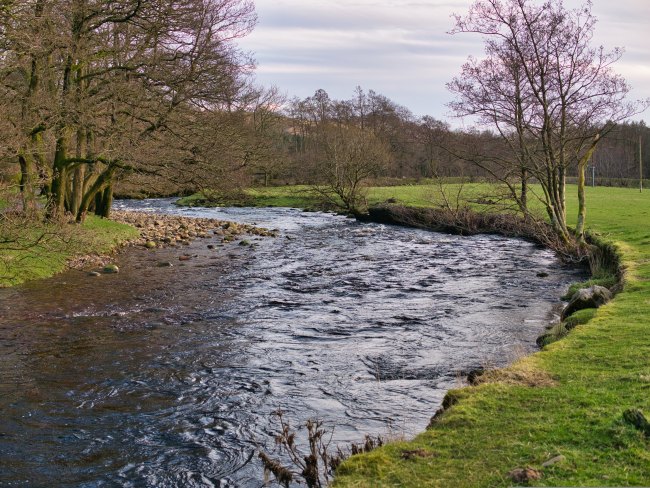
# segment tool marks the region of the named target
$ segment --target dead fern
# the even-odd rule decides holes
[[[259,457],[263,463],[266,476],[272,474],[279,485],[288,488],[292,482],[299,484],[305,484],[309,488],[322,488],[328,486],[335,471],[341,463],[351,455],[361,454],[382,446],[384,443],[381,437],[366,436],[364,442],[359,444],[352,444],[343,450],[339,447],[331,450],[331,445],[334,429],[325,428],[323,422],[319,420],[309,420],[304,424],[307,438],[307,451],[303,452],[296,442],[298,432],[294,431],[286,419],[282,410],[277,410],[273,414],[279,425],[279,431],[275,437],[275,444],[279,454],[284,456],[290,461],[290,465],[286,466],[279,460],[260,450]]]

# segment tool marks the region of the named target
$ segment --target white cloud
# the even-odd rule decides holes
[[[444,85],[455,76],[468,55],[481,55],[483,47],[479,37],[468,35],[451,36],[446,33],[453,25],[452,13],[465,14],[471,0],[422,1],[392,0],[256,0],[260,23],[253,34],[242,42],[243,48],[254,52],[258,63],[257,77],[262,84],[275,85],[292,96],[307,97],[319,88],[325,89],[333,98],[349,98],[356,85],[375,90],[408,107],[417,115],[429,114],[443,119],[447,111],[445,105],[451,98]],[[597,0],[593,10],[599,20],[594,41],[607,47],[626,46],[626,54],[616,68],[634,87],[633,98],[650,97],[650,58],[645,45],[647,20],[650,16],[650,3],[645,0],[619,0],[612,2]],[[583,3],[579,0],[566,0],[566,6],[576,7]]]

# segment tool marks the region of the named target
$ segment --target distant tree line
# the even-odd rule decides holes
[[[277,116],[273,133],[281,138],[276,145],[282,155],[276,155],[276,164],[268,164],[268,173],[255,180],[257,184],[272,183],[317,183],[321,173],[314,170],[321,165],[326,149],[321,143],[321,133],[336,128],[344,133],[352,128],[369,133],[384,145],[388,156],[374,176],[380,177],[412,180],[421,178],[442,177],[493,178],[492,172],[474,163],[472,153],[481,153],[485,159],[496,158],[511,150],[496,132],[488,127],[481,129],[454,129],[447,123],[429,116],[417,117],[407,108],[372,90],[366,91],[358,85],[351,98],[342,100],[332,99],[324,89],[317,89],[312,97],[291,99]],[[610,180],[620,179],[639,180],[639,139],[642,144],[643,170],[646,178],[650,177],[650,129],[642,122],[623,122],[611,124],[613,125],[593,153],[590,163],[596,165],[598,178]],[[494,165],[493,169],[498,179],[506,175],[507,171]],[[574,178],[577,174],[577,168],[569,166],[566,174]],[[257,171],[260,167],[253,167],[251,171]]]
[[[643,175],[650,178],[650,132],[643,122],[625,122],[641,105],[624,101],[629,87],[609,68],[621,55],[589,46],[595,22],[588,7],[569,12],[556,0],[537,5],[530,0],[478,0],[465,17],[457,16],[454,33],[477,33],[485,37],[486,55],[480,60],[470,58],[448,88],[458,96],[450,107],[458,117],[466,117],[477,128],[462,130],[429,116],[420,117],[378,92],[357,87],[348,99],[336,100],[321,88],[308,98],[287,100],[275,89],[256,88],[251,81],[253,62],[235,43],[253,29],[256,19],[252,2],[245,0],[28,0],[0,2],[0,177],[17,184],[25,211],[35,208],[38,197],[44,198],[48,218],[71,216],[80,222],[89,211],[107,217],[116,188],[120,194],[156,195],[200,190],[213,199],[225,198],[247,186],[292,183],[310,184],[326,199],[353,210],[363,207],[363,188],[370,180],[395,181],[456,177],[497,181],[506,185],[523,214],[527,214],[528,184],[541,183],[549,216],[565,235],[564,187],[568,180],[584,184],[586,176],[596,174],[598,182],[623,184],[639,178],[639,143],[643,160]]]

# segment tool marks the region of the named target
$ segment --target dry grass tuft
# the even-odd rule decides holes
[[[553,378],[548,372],[523,362],[513,367],[493,370],[489,370],[480,376],[476,378],[475,383],[477,385],[488,383],[498,383],[517,386],[521,386],[537,388],[553,387],[557,386],[557,382]]]

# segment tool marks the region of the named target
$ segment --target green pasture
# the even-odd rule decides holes
[[[130,226],[89,215],[84,224],[49,224],[32,222],[19,228],[20,223],[4,222],[3,229],[0,229],[0,287],[13,286],[30,280],[48,277],[64,270],[68,262],[75,257],[108,253],[120,243],[139,235],[138,231]]]

